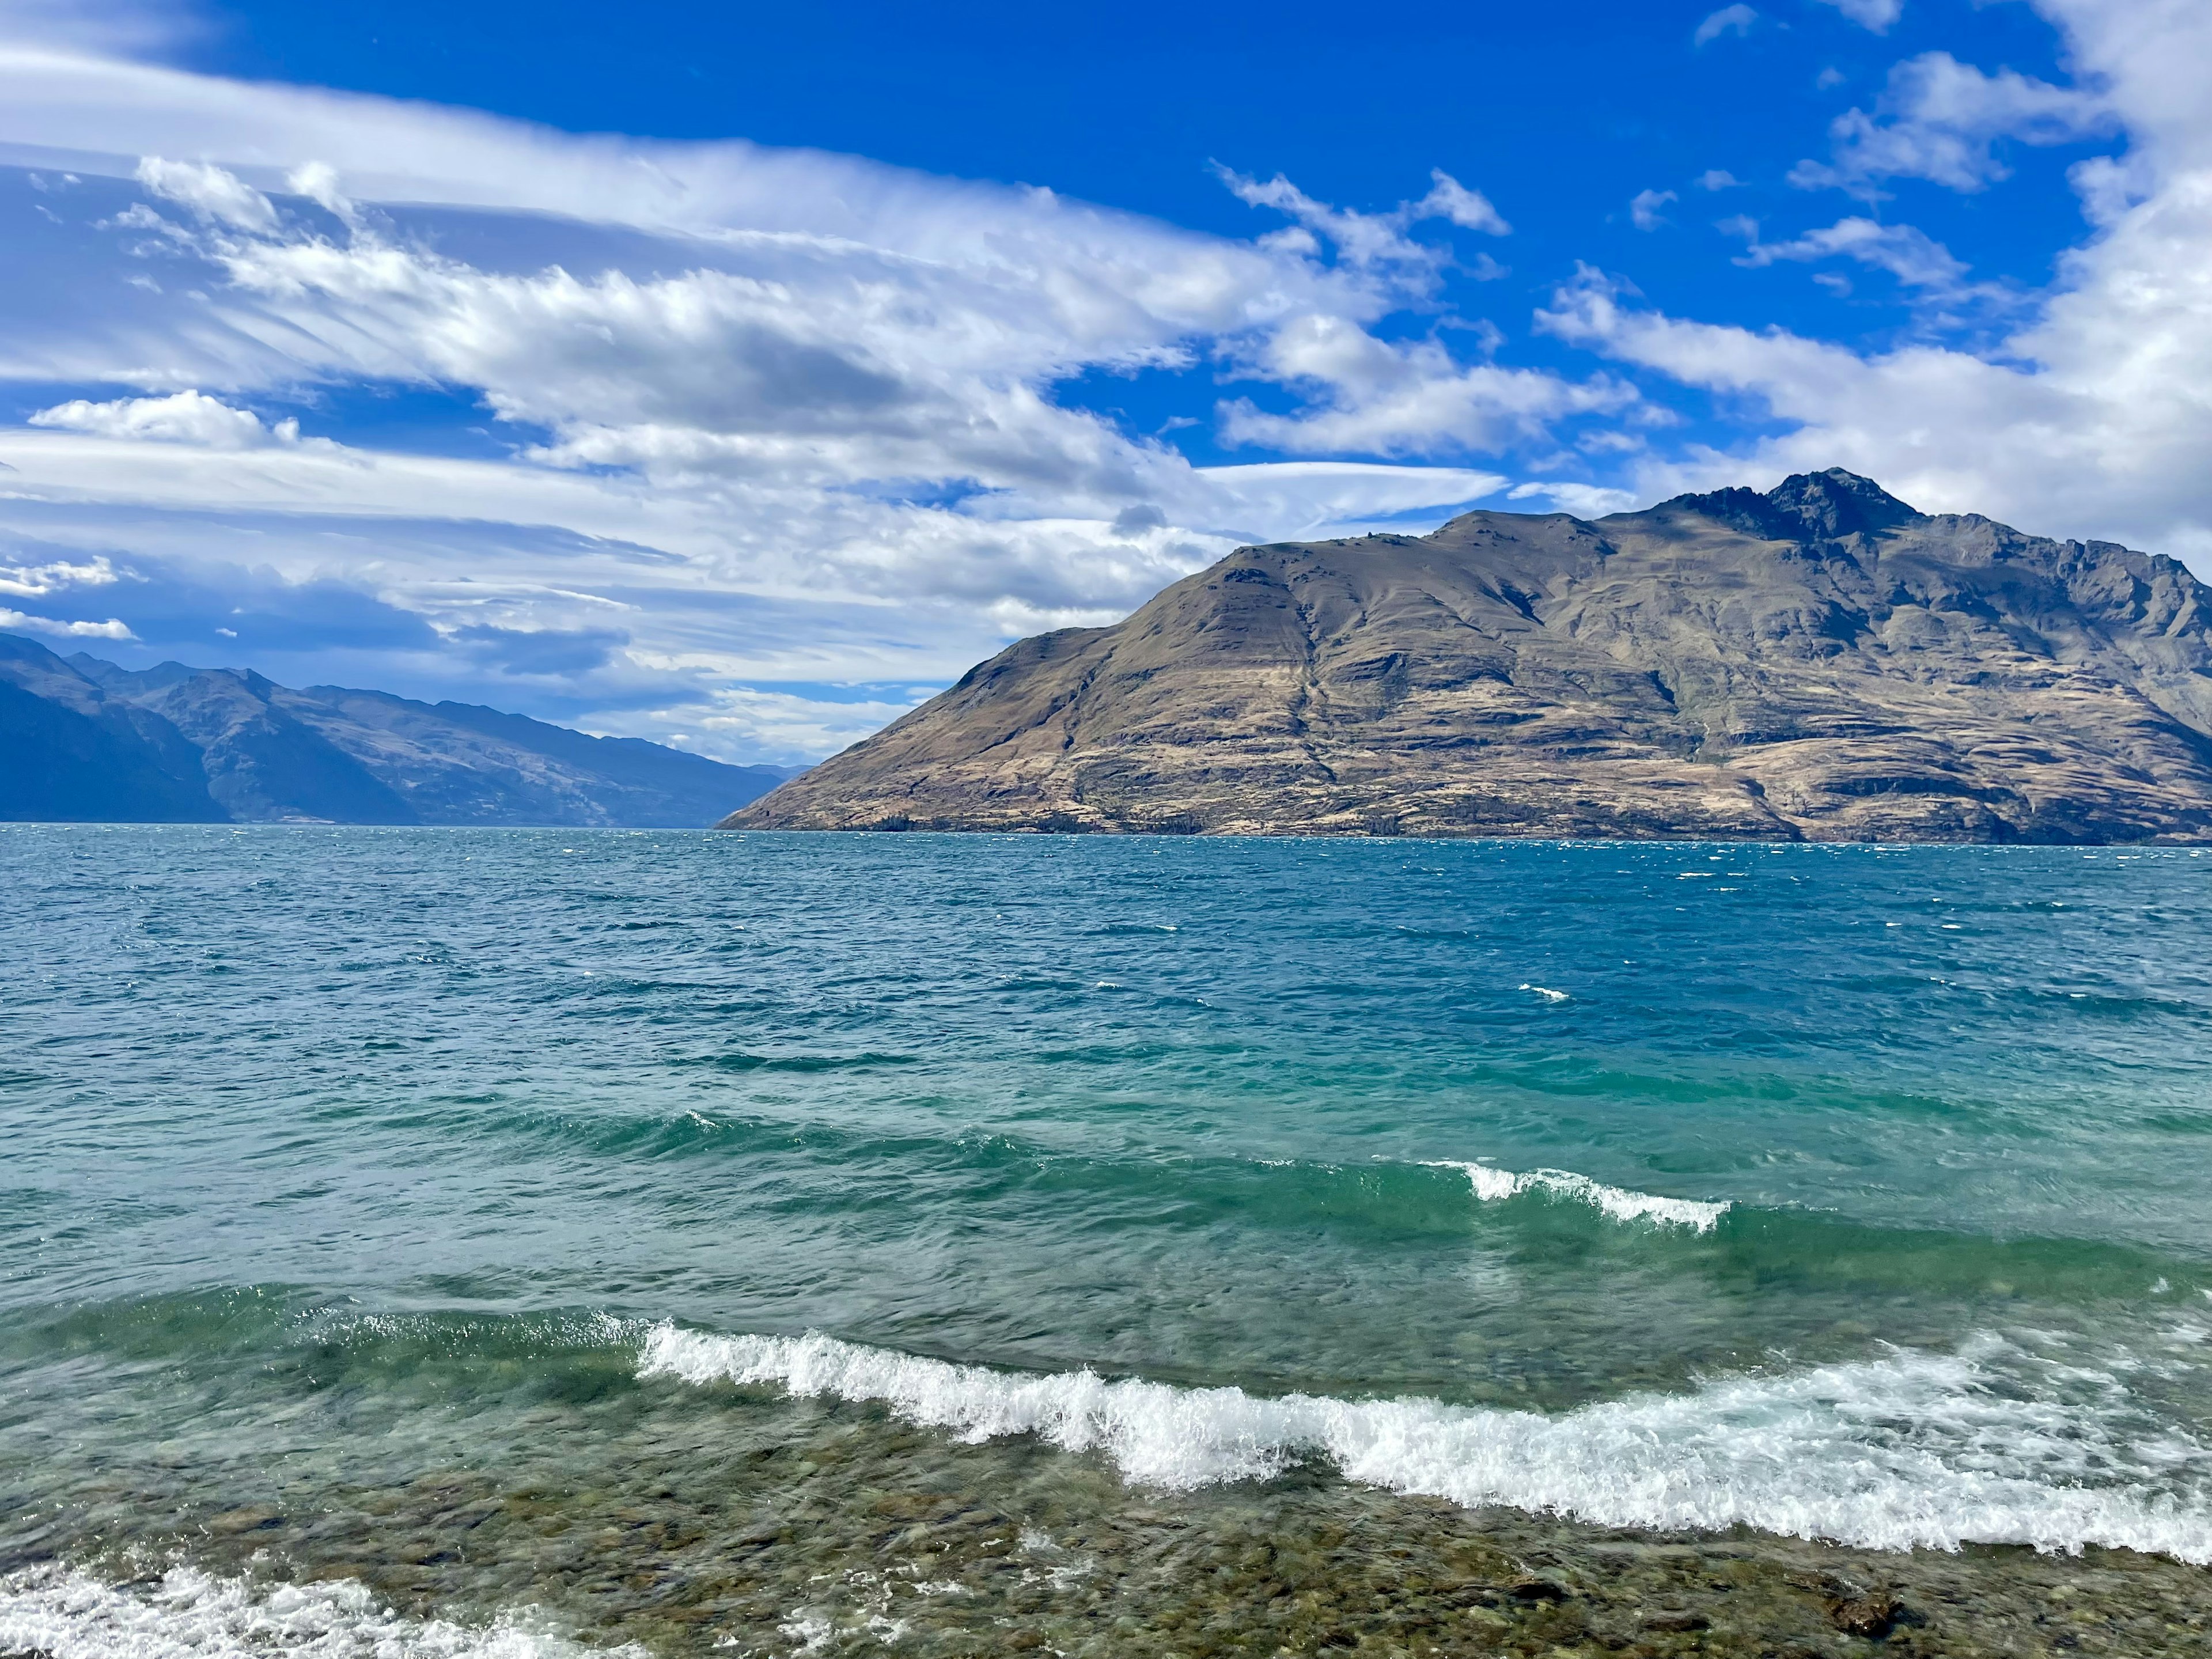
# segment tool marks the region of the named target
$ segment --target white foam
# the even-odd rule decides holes
[[[1547,1169],[1522,1172],[1502,1170],[1486,1164],[1449,1160],[1424,1160],[1427,1167],[1458,1169],[1467,1174],[1477,1199],[1486,1202],[1499,1201],[1528,1191],[1540,1190],[1590,1205],[1609,1217],[1620,1221],[1648,1220],[1702,1232],[1711,1231],[1732,1206],[1728,1200],[1698,1200],[1661,1196],[1607,1185],[1577,1172]]]
[[[47,1567],[0,1577],[0,1652],[44,1652],[57,1659],[580,1659],[588,1652],[605,1659],[605,1650],[591,1650],[513,1617],[481,1626],[405,1617],[378,1605],[368,1587],[352,1579],[272,1586],[178,1566],[149,1588],[115,1586],[76,1569]],[[613,1652],[645,1659],[642,1650],[629,1645]]]
[[[2092,1409],[2001,1386],[1976,1357],[1912,1353],[1783,1375],[1729,1378],[1683,1395],[1637,1395],[1554,1417],[1409,1399],[1358,1401],[1299,1395],[1267,1399],[1233,1388],[1185,1389],[1137,1379],[1108,1382],[1090,1370],[1028,1376],[925,1358],[811,1334],[800,1338],[703,1334],[665,1323],[651,1332],[640,1358],[640,1376],[778,1386],[793,1394],[883,1403],[905,1420],[945,1430],[968,1443],[1028,1433],[1072,1451],[1101,1452],[1132,1482],[1172,1489],[1272,1476],[1301,1457],[1327,1456],[1350,1479],[1398,1492],[1566,1515],[1603,1525],[1714,1531],[1743,1524],[1775,1533],[1890,1549],[2015,1542],[2053,1552],[2103,1544],[2212,1565],[2212,1453],[2163,1427],[2137,1449]]]
[[[1565,992],[1530,983],[1523,982],[1517,988],[1522,990],[1533,992],[1550,1002],[1560,1002],[1570,1000],[1570,994]]]

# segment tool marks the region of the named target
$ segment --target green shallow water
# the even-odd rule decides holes
[[[2191,1651],[2212,1536],[2211,869],[2196,851],[18,827],[0,830],[0,939],[11,968],[0,1056],[0,1650],[495,1652],[636,1642],[654,1651],[1390,1650],[1848,1650],[1829,1607],[1881,1578],[1924,1607],[1887,1639],[1940,1651],[2035,1651],[2063,1636],[2117,1652]]]

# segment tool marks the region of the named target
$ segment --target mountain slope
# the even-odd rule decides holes
[[[0,634],[0,820],[221,822],[228,817],[209,794],[198,754],[167,722],[128,705],[112,703],[61,659],[30,641]]]
[[[1428,535],[1249,548],[1164,591],[1121,624],[1023,640],[890,727],[732,816],[731,827],[1013,829],[2096,842],[2212,834],[2212,594],[2175,561],[2109,544],[2034,538],[1977,515],[1925,515],[1841,470],[1792,477],[1770,494],[1728,489],[1601,520],[1477,512]]]
[[[356,823],[702,827],[788,776],[783,769],[730,766],[638,740],[600,738],[495,710],[448,702],[431,706],[383,693],[326,687],[293,690],[247,671],[192,669],[173,662],[135,672],[81,653],[65,660],[28,640],[0,635],[0,819],[130,822],[319,821]]]

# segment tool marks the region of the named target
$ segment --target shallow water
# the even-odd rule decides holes
[[[0,828],[0,1650],[524,1653],[633,1641],[653,1651],[1312,1650],[1330,1643],[1467,1648],[1849,1642],[1822,1608],[1880,1577],[1951,1606],[1942,1652],[2073,1640],[2188,1653],[2212,1544],[2211,863],[2195,851],[44,827]],[[1572,1593],[1515,1597],[1532,1573]]]

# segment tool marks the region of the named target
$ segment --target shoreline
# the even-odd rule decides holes
[[[50,1526],[0,1541],[0,1581],[15,1591],[69,1563],[150,1602],[160,1571],[174,1564],[233,1580],[215,1600],[238,1605],[240,1574],[264,1603],[277,1584],[357,1580],[362,1608],[441,1630],[523,1631],[531,1654],[635,1646],[651,1655],[1001,1654],[1243,1656],[1373,1654],[1814,1659],[1880,1652],[1923,1659],[2065,1654],[2182,1659],[2212,1644],[2212,1573],[2164,1558],[2092,1547],[2071,1556],[2010,1546],[1892,1553],[1738,1529],[1712,1535],[1602,1527],[1508,1509],[1476,1510],[1363,1487],[1313,1463],[1268,1481],[1169,1494],[1124,1485],[1094,1456],[1073,1456],[1030,1440],[967,1447],[848,1407],[770,1412],[792,1435],[780,1446],[753,1433],[640,1436],[619,1487],[559,1489],[549,1462],[517,1480],[495,1468],[424,1469],[413,1479],[287,1507],[281,1492],[224,1510],[117,1492],[88,1529]],[[0,1597],[0,1637],[25,1634]]]

